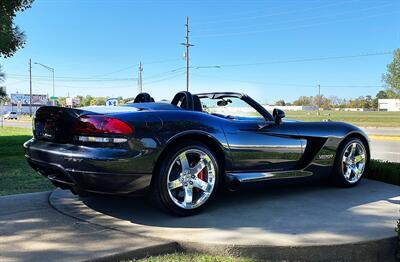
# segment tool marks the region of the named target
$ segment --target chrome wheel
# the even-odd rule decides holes
[[[351,143],[345,148],[342,160],[342,173],[347,182],[351,183],[355,183],[360,180],[365,168],[366,160],[366,152],[363,144],[358,142]]]
[[[214,188],[216,179],[216,167],[208,154],[199,149],[187,149],[179,154],[172,162],[169,168],[167,176],[167,187],[168,193],[172,201],[178,206],[184,209],[193,209],[199,207],[207,201],[211,194]]]

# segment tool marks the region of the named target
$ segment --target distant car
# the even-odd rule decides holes
[[[17,113],[15,112],[11,112],[13,111],[9,112],[4,115],[4,119],[13,119],[17,120]]]
[[[33,138],[24,144],[26,157],[31,166],[55,185],[79,194],[91,193],[126,194],[149,188],[155,203],[178,215],[190,215],[196,213],[214,197],[219,187],[224,186],[231,190],[235,190],[244,183],[281,179],[285,180],[308,177],[329,178],[336,184],[343,187],[355,187],[366,172],[370,156],[368,137],[361,129],[350,124],[338,122],[316,122],[282,121],[285,116],[283,111],[275,108],[272,114],[250,97],[244,94],[227,92],[217,93],[206,93],[194,95],[188,92],[179,92],[170,103],[156,102],[146,93],[139,94],[133,103],[123,106],[107,107],[96,106],[77,109],[45,106],[38,109],[34,121]]]

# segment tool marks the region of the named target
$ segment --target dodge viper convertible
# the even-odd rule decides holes
[[[188,92],[178,92],[170,103],[156,101],[147,93],[140,93],[132,103],[115,107],[97,106],[77,109],[45,106],[38,109],[33,122],[33,138],[24,144],[26,158],[33,169],[50,180],[54,185],[80,195],[91,193],[116,194],[129,194],[140,191],[149,192],[154,203],[170,212],[180,215],[191,215],[205,207],[223,186],[233,191],[245,183],[269,180],[311,177],[325,178],[342,187],[351,187],[356,185],[367,170],[370,157],[368,137],[362,130],[350,124],[338,122],[317,122],[283,121],[284,112],[275,108],[272,115],[262,106],[245,94],[227,92],[205,93],[194,95]]]

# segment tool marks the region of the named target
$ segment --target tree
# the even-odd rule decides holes
[[[3,71],[2,72],[2,68],[0,64],[0,82],[3,82],[5,78],[5,75]]]
[[[2,99],[6,97],[7,95],[4,87],[0,86],[0,99]]]
[[[275,102],[275,105],[278,106],[285,106],[286,104],[284,100],[279,100]]]
[[[396,98],[400,97],[400,48],[399,48],[395,50],[393,60],[390,64],[387,65],[387,73],[383,74],[382,78],[386,85],[387,85],[388,89],[387,91],[389,98]]]
[[[25,44],[25,36],[24,32],[19,29],[19,27],[15,25],[13,21],[15,17],[17,12],[21,12],[31,7],[34,0],[9,0],[5,1],[0,1],[0,56],[7,57],[11,56],[20,48]]]
[[[6,97],[6,92],[4,87],[0,86],[0,99],[4,99],[2,98]],[[0,83],[2,83],[4,81],[5,77],[5,75],[3,71],[2,73],[2,69],[0,65]]]
[[[293,102],[293,105],[298,106],[309,106],[313,105],[313,98],[311,95],[310,97],[304,96],[300,96],[298,99]]]
[[[66,105],[66,97],[59,97],[58,100],[58,104],[61,106],[65,107]]]
[[[376,98],[379,99],[387,99],[388,97],[388,95],[386,91],[385,90],[381,90],[376,94]]]
[[[378,103],[379,105],[378,100],[381,99],[387,99],[388,97],[388,95],[386,91],[384,90],[380,90],[376,95],[374,99],[372,101],[372,108],[374,109],[378,109]]]
[[[322,95],[318,95],[313,98],[313,104],[320,108],[326,109],[330,109],[331,108],[331,104],[330,100]]]
[[[374,108],[373,100],[371,96],[369,95],[368,94],[365,98],[365,104],[363,108],[371,109]]]

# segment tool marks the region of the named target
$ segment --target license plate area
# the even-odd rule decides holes
[[[56,131],[56,127],[54,122],[52,121],[47,121],[49,120],[45,121],[35,121],[35,125],[34,134],[36,138],[42,139],[53,140],[55,139]]]

